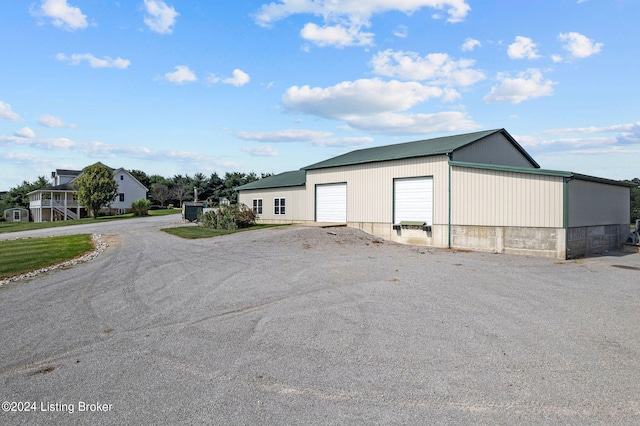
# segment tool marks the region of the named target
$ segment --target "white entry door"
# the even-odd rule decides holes
[[[346,223],[346,213],[347,209],[346,204],[346,193],[347,187],[346,183],[335,184],[316,185],[316,222]]]
[[[417,178],[394,179],[394,222],[398,224],[403,221],[417,221],[432,225],[433,195],[433,177],[421,177]]]

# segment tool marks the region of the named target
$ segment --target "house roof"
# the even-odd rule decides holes
[[[82,172],[83,171],[79,170],[59,169],[56,169],[55,173],[58,175],[71,176],[77,176],[81,174]]]
[[[70,176],[75,176],[75,178],[69,182],[60,185],[50,186],[35,190],[28,193],[27,195],[33,193],[40,191],[63,191],[67,192],[69,191],[76,192],[72,185],[72,183],[76,180],[78,176],[82,174],[82,171],[56,169],[56,173],[61,174],[58,172],[69,172],[63,175]],[[129,172],[125,169],[121,167],[122,168],[115,169],[105,165],[107,167],[115,174],[119,172],[122,172],[126,174],[135,182],[142,188],[146,191],[149,190],[140,182]],[[99,164],[104,165],[103,163],[99,162],[93,164]]]
[[[495,129],[484,131],[402,143],[357,150],[304,167],[303,170],[309,170],[376,162],[449,154],[459,149],[477,142],[496,133],[500,133],[509,140],[512,144],[534,167],[539,168],[538,164],[533,159],[515,140],[505,129]]]
[[[70,182],[58,185],[45,187],[29,192],[27,195],[38,192],[57,192],[55,191],[64,192],[75,192],[75,190]]]
[[[304,186],[306,181],[306,174],[305,170],[296,170],[281,173],[277,175],[270,176],[244,185],[235,188],[235,190],[244,190],[259,189],[283,187]]]

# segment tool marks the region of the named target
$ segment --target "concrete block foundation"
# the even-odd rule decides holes
[[[569,228],[567,236],[567,258],[575,258],[601,254],[611,251],[620,250],[629,233],[629,224],[616,224],[614,225],[606,225]]]

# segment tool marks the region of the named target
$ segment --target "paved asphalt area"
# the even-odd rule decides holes
[[[572,424],[640,425],[640,255],[619,253],[575,261],[431,249],[390,243],[349,228],[281,227],[208,239],[184,240],[158,230],[163,227],[179,225],[179,218],[171,216],[28,232],[28,236],[97,231],[108,236],[111,246],[93,261],[0,288],[0,400],[26,412],[0,412],[0,424],[247,424]]]

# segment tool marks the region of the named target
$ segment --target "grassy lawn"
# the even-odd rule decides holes
[[[78,234],[78,235],[54,237],[20,239],[0,241],[0,278],[4,278],[63,262],[75,258],[94,249],[90,234]]]
[[[276,224],[259,224],[251,227],[234,230],[222,230],[207,228],[200,226],[187,226],[161,229],[161,231],[183,238],[188,239],[208,238],[240,232],[282,226],[286,226],[288,225]]]
[[[105,221],[129,219],[134,218],[133,214],[127,214],[112,216],[104,216],[97,219],[89,218],[74,220],[47,222],[34,223],[32,222],[27,223],[15,222],[0,222],[0,233],[16,232],[29,230],[49,228],[72,225],[96,223],[96,222]],[[149,216],[161,216],[173,214],[181,214],[181,209],[165,210],[149,210]]]

